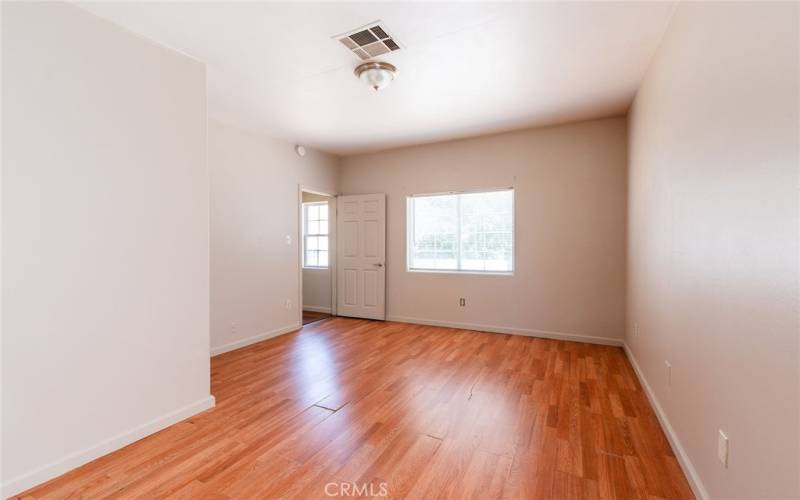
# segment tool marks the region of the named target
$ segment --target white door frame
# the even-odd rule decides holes
[[[328,223],[329,235],[329,256],[328,260],[329,272],[331,279],[331,315],[336,316],[337,301],[336,290],[336,211],[337,195],[326,190],[303,184],[298,184],[298,197],[297,210],[298,214],[297,223],[298,271],[298,288],[299,292],[297,301],[299,321],[300,328],[303,324],[303,264],[304,260],[303,251],[303,192],[330,197],[329,208],[329,219]]]

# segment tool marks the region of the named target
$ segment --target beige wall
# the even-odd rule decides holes
[[[310,311],[325,312],[331,312],[332,300],[332,288],[330,268],[323,269],[307,268],[303,268],[303,308]]]
[[[298,188],[300,184],[328,192],[337,192],[338,158],[309,150],[305,157],[296,156],[293,145],[234,127],[215,120],[209,120],[209,159],[211,171],[211,341],[212,353],[222,352],[299,327],[300,307],[298,219]],[[287,236],[291,238],[291,244],[287,244]]]
[[[330,197],[310,192],[305,192],[305,190],[302,194],[302,200],[304,203],[309,202],[315,202],[328,201]]]
[[[7,3],[2,3],[2,162],[3,168],[2,219],[2,331],[2,455],[3,499],[214,405],[209,392],[208,172],[206,161],[206,94],[204,65],[128,32],[67,3]]]
[[[683,3],[677,8],[667,33],[638,94],[630,116],[629,294],[627,342],[699,481],[712,498],[798,498],[799,442],[798,426],[798,142],[798,4],[737,3]],[[725,469],[717,459],[717,429],[723,429],[730,439],[729,467]],[[672,380],[669,384],[664,360],[672,364]]]
[[[387,194],[387,314],[389,319],[446,324],[531,335],[564,334],[591,337],[598,341],[614,342],[622,339],[624,326],[626,171],[626,119],[614,118],[406,148],[342,159],[341,190],[344,194],[383,192]],[[408,194],[515,186],[515,276],[406,272],[405,202]],[[458,297],[466,297],[467,307],[458,307]]]

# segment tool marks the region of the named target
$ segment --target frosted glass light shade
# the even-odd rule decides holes
[[[382,62],[370,62],[359,65],[354,72],[359,79],[377,91],[386,87],[395,79],[397,72],[396,68],[390,64]]]

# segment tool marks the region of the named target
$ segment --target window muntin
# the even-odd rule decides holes
[[[408,227],[407,242],[408,269],[412,271],[424,271],[512,273],[514,240],[513,229],[513,189],[491,191],[409,196],[407,200],[407,223]]]
[[[311,202],[309,203],[303,203],[303,237],[304,259],[303,266],[307,268],[328,268],[329,218],[329,210],[327,202]]]

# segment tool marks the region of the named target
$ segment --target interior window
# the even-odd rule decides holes
[[[328,237],[329,211],[327,202],[311,202],[309,203],[303,203],[303,223],[304,267],[309,268],[328,268]]]

